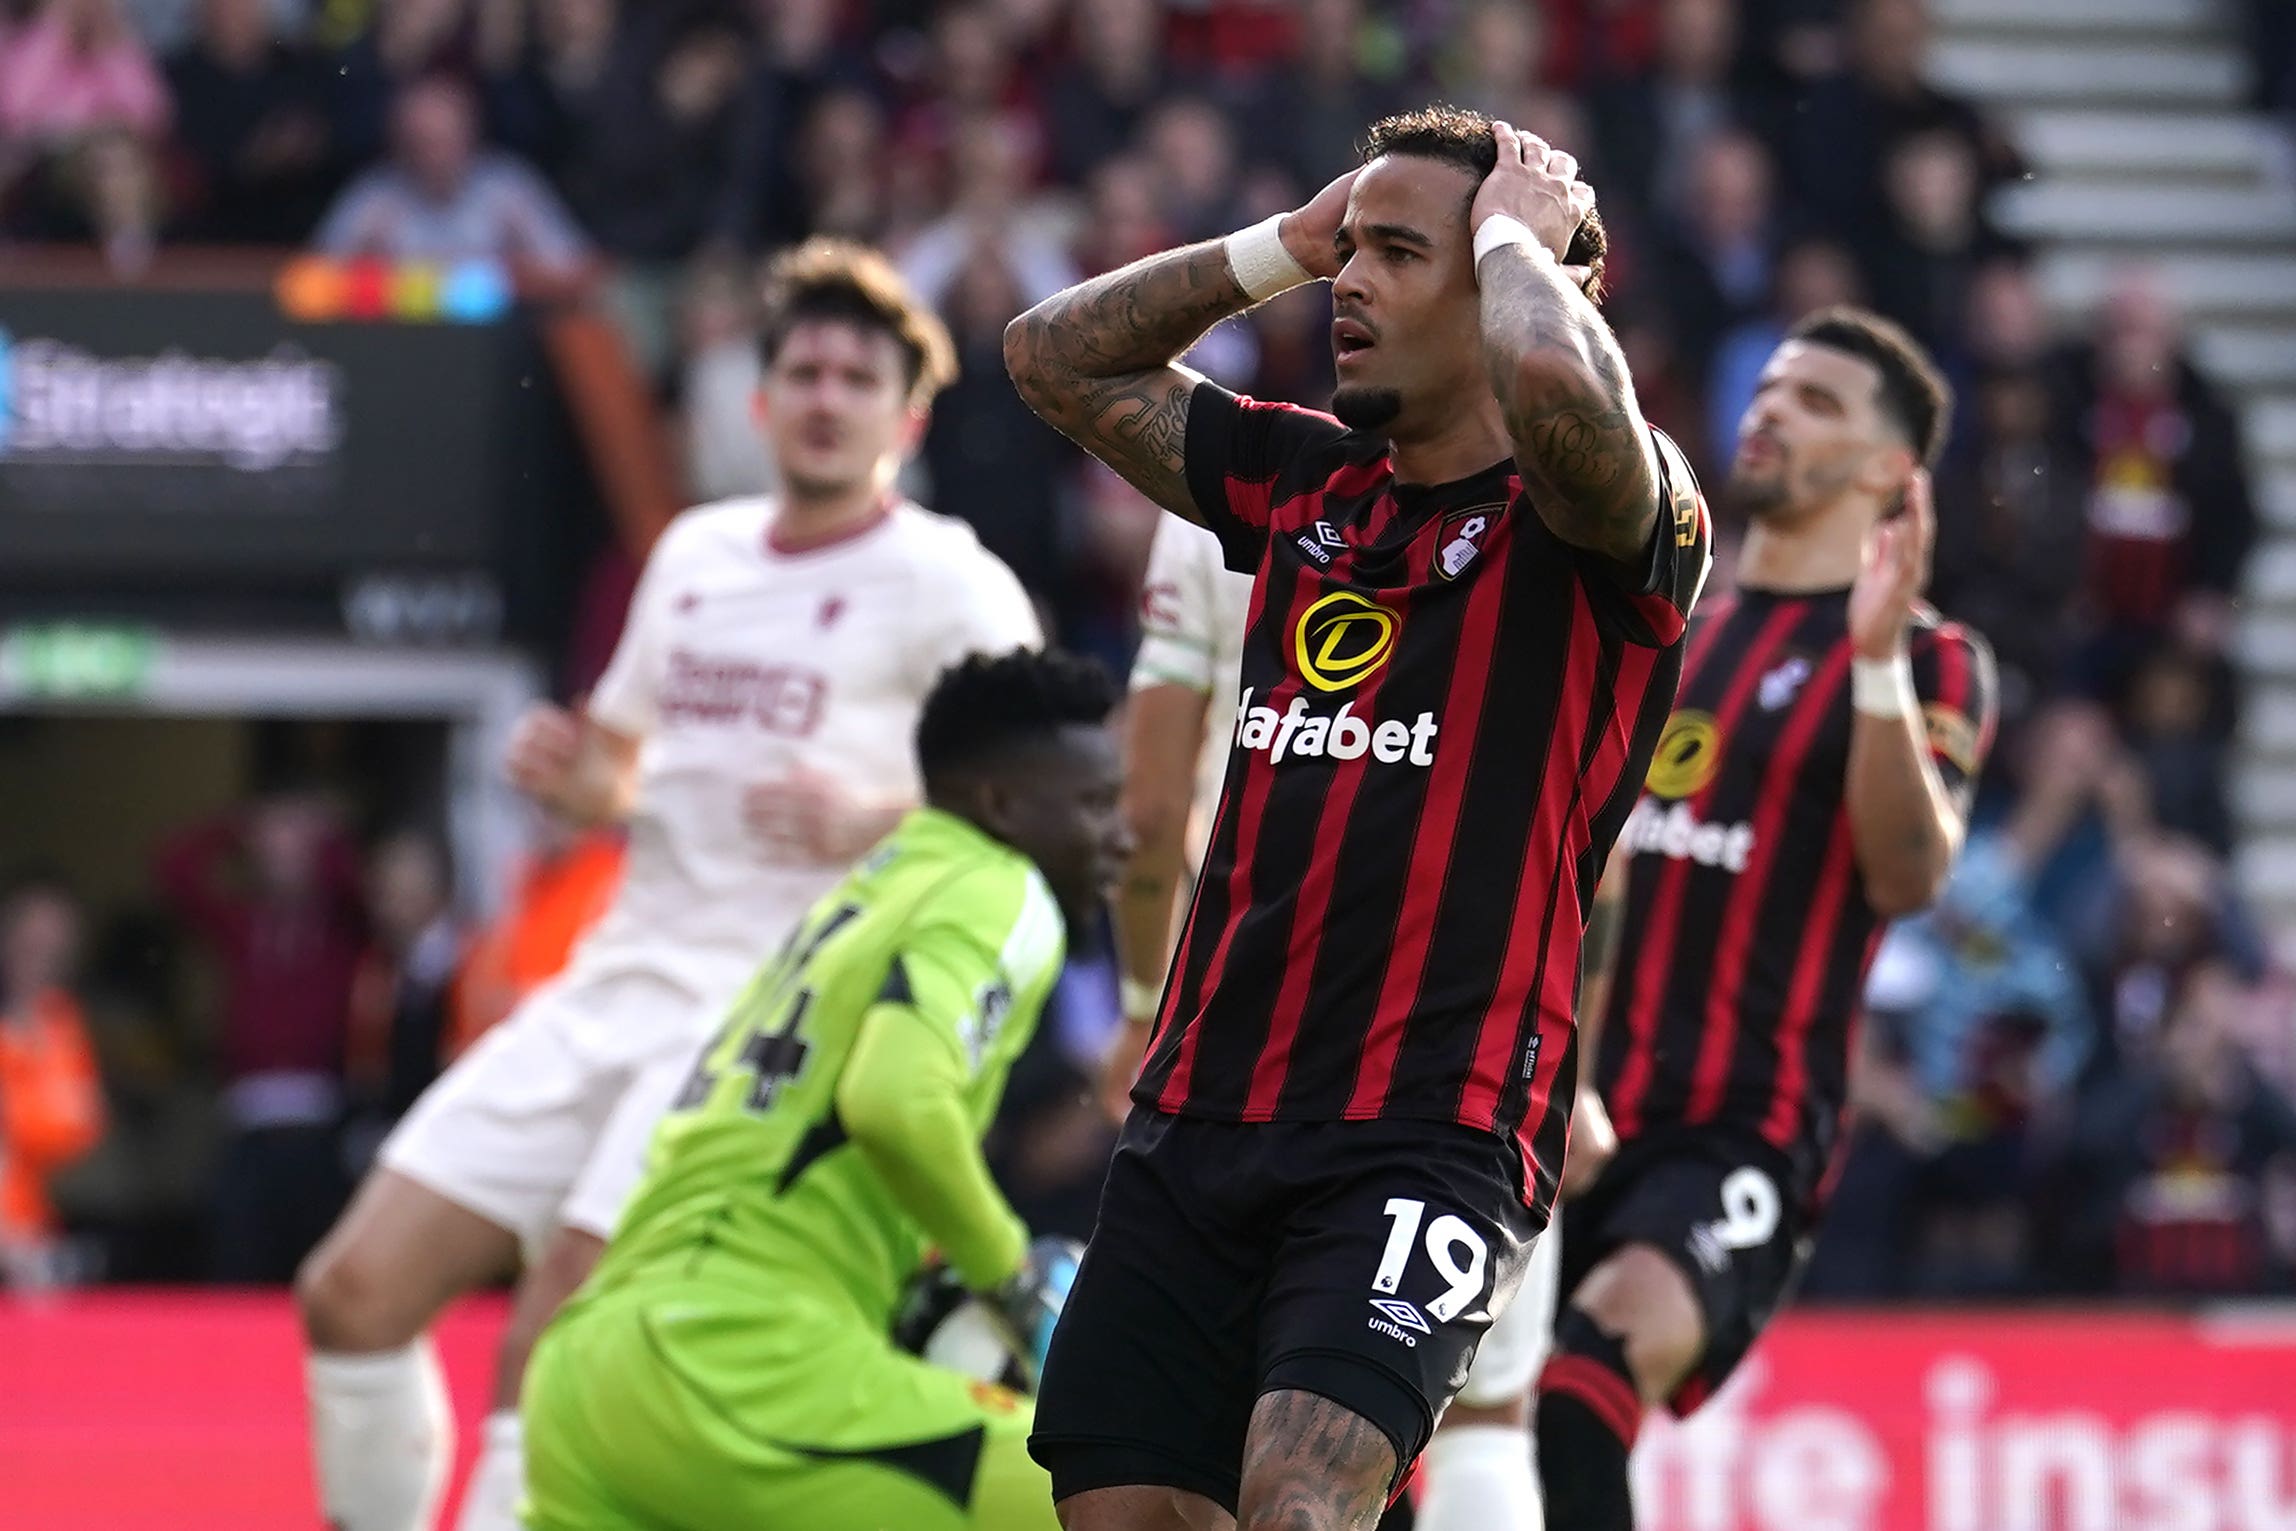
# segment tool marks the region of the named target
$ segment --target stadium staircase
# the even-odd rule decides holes
[[[2284,128],[2247,106],[2250,68],[2233,0],[1931,0],[1935,29],[1929,71],[1934,84],[1982,102],[2008,126],[2033,171],[2028,181],[2002,191],[1993,211],[2003,227],[2034,242],[2045,297],[2062,319],[2079,320],[2102,293],[2115,267],[2135,256],[2159,263],[2189,318],[2201,365],[2240,402],[2265,532],[2249,573],[2240,645],[2250,684],[2234,787],[2244,846],[2239,869],[2243,884],[2282,932],[2296,932],[2296,152]]]

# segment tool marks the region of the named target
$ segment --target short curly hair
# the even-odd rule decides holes
[[[1121,694],[1109,671],[1099,661],[1058,650],[1017,649],[999,656],[976,654],[943,671],[925,700],[916,732],[916,754],[926,784],[945,780],[1014,745],[1047,735],[1064,726],[1102,724],[1114,710]]]
[[[766,269],[759,351],[769,368],[796,327],[807,322],[840,321],[892,337],[905,358],[911,405],[922,409],[957,376],[956,350],[945,326],[881,252],[855,241],[817,236],[777,256]]]
[[[1477,111],[1440,102],[1380,119],[1371,126],[1360,149],[1363,164],[1391,154],[1438,160],[1468,172],[1478,187],[1497,165],[1498,151],[1491,118]],[[1599,211],[1594,211],[1579,225],[1564,256],[1563,264],[1586,267],[1589,274],[1583,289],[1591,301],[1602,299],[1608,237]]]

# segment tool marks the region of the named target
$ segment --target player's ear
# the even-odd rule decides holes
[[[1909,447],[1892,443],[1869,453],[1859,472],[1857,481],[1860,489],[1882,502],[1885,517],[1894,516],[1902,506],[1903,491],[1916,465],[1914,455]]]

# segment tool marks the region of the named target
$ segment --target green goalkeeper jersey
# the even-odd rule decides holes
[[[681,1371],[719,1371],[778,1352],[759,1332],[854,1320],[886,1333],[908,1284],[934,1246],[975,1289],[991,1288],[1021,1266],[1027,1233],[989,1177],[980,1147],[1014,1061],[1027,1044],[1063,963],[1065,926],[1051,890],[1029,860],[952,814],[916,809],[802,920],[780,954],[749,984],[656,1134],[646,1174],[593,1278],[568,1311],[636,1301]]]

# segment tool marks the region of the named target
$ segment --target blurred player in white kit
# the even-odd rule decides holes
[[[649,555],[616,654],[580,717],[539,706],[522,719],[508,753],[513,783],[542,802],[586,823],[627,817],[630,849],[618,898],[567,967],[435,1083],[384,1145],[377,1168],[299,1276],[315,1463],[325,1519],[339,1531],[422,1531],[431,1524],[452,1454],[451,1424],[426,1329],[452,1299],[527,1260],[501,1362],[486,1444],[461,1521],[464,1531],[510,1531],[522,1483],[516,1392],[533,1338],[594,1263],[640,1173],[651,1130],[729,1001],[807,908],[919,798],[911,740],[923,699],[941,671],[966,655],[1040,644],[1036,614],[1016,579],[961,524],[898,500],[892,481],[922,432],[930,399],[955,371],[949,336],[881,257],[856,245],[815,240],[778,260],[770,278],[758,412],[781,474],[780,494],[719,502],[680,515]]]
[[[1119,1122],[1132,1110],[1130,1093],[1160,1001],[1174,937],[1176,907],[1197,876],[1226,773],[1238,699],[1240,654],[1252,596],[1252,576],[1228,571],[1218,538],[1200,527],[1166,515],[1158,523],[1142,596],[1142,641],[1134,663],[1126,725],[1124,806],[1137,843],[1116,908],[1124,1026],[1103,1070],[1101,1097],[1105,1110]],[[1415,1523],[1417,1531],[1540,1531],[1543,1521],[1526,1396],[1547,1351],[1556,1294],[1560,1217],[1538,1241],[1517,1298],[1481,1342],[1465,1385],[1439,1424],[1423,1456],[1424,1488]],[[1590,1181],[1607,1151],[1607,1122],[1577,1118],[1565,1193]],[[1590,967],[1599,946],[1590,928]],[[1582,1015],[1601,1010],[1582,997]]]

